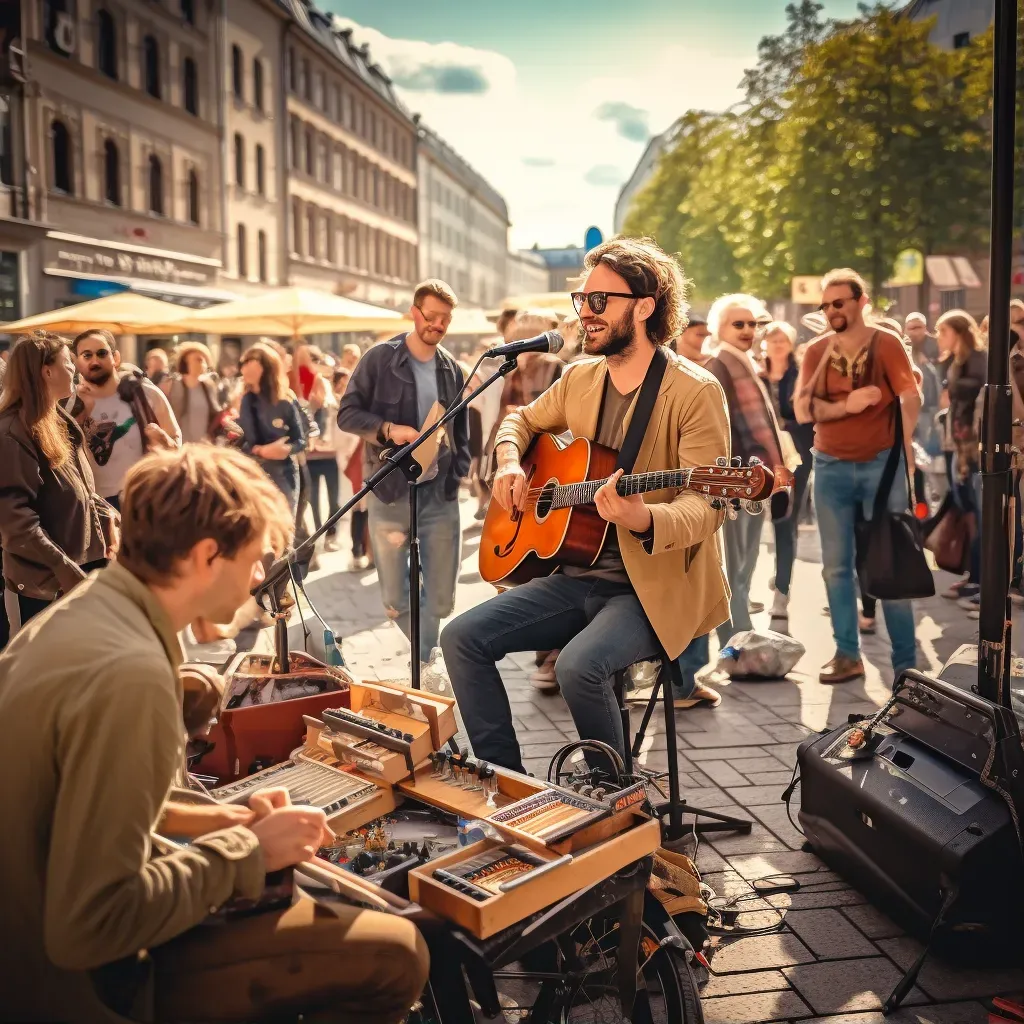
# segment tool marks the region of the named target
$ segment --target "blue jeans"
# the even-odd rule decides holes
[[[461,561],[461,529],[458,500],[445,500],[442,479],[419,486],[417,522],[421,557],[420,660],[426,662],[438,642],[441,620],[451,614],[454,604],[456,582]],[[367,497],[370,536],[379,578],[382,600],[389,618],[395,621],[406,636],[410,636],[409,595],[409,505],[405,497],[392,505],[385,504],[371,494]]]
[[[724,646],[735,633],[753,628],[749,611],[749,591],[759,552],[761,534],[766,514],[751,515],[741,510],[735,519],[727,519],[723,528],[728,582],[731,591],[730,610],[730,620],[720,625],[717,629],[720,644]]]
[[[861,656],[857,604],[858,591],[855,570],[854,524],[858,507],[864,518],[871,518],[874,501],[888,454],[888,449],[869,462],[848,462],[814,451],[814,475],[813,494],[820,537],[823,570],[837,654],[857,659]],[[915,627],[911,601],[881,601],[882,608],[892,647],[892,666],[896,674],[916,665]],[[890,493],[888,506],[891,511],[907,510],[908,499],[905,471],[902,460]]]
[[[674,697],[678,699],[688,699],[697,687],[696,674],[709,663],[709,633],[698,637],[694,637],[678,658],[678,663],[681,673],[683,687],[674,687]]]
[[[581,738],[600,740],[623,752],[622,725],[611,682],[615,673],[638,661],[653,658],[661,649],[632,586],[594,578],[569,577],[559,573],[515,587],[459,615],[445,626],[441,639],[445,662],[476,757],[513,770],[523,770],[520,750],[507,695],[496,664],[511,652],[559,649],[554,672]],[[593,767],[597,760],[587,757]]]

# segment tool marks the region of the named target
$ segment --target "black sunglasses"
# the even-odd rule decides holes
[[[624,293],[605,291],[592,291],[590,292],[572,292],[571,297],[575,309],[578,315],[582,315],[583,305],[587,304],[595,315],[600,315],[606,310],[608,297],[619,297],[636,299],[650,297],[654,297],[647,293],[636,295],[632,293]]]
[[[830,302],[822,302],[818,311],[827,312],[831,307],[838,311],[843,309],[844,305],[848,302],[855,302],[856,300],[852,298],[844,298],[833,300]]]
[[[746,327],[752,329],[756,329],[763,326],[761,322],[754,320],[743,321],[742,320],[731,321],[731,326],[735,329],[740,330]]]
[[[105,348],[101,348],[92,353],[90,356],[85,353],[81,353],[88,358],[96,358],[102,360],[104,360],[111,355],[111,351]]]

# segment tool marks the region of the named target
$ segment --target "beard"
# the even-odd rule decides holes
[[[620,355],[632,346],[635,340],[635,329],[632,319],[632,309],[630,308],[617,323],[607,325],[604,338],[599,340],[585,334],[584,345],[584,352],[588,355],[600,355],[608,358]]]
[[[829,326],[837,333],[843,333],[849,328],[849,320],[844,316],[840,315],[829,318]]]
[[[114,370],[103,367],[98,367],[93,369],[92,368],[82,371],[82,376],[89,383],[99,386],[105,385],[111,378]]]

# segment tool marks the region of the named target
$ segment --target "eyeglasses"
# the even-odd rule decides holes
[[[91,353],[87,349],[80,354],[87,359],[94,358],[104,360],[111,356],[110,350],[103,348]]]
[[[843,309],[843,308],[846,303],[855,301],[852,297],[850,298],[844,298],[833,300],[830,302],[822,302],[819,307],[819,311],[827,313],[831,307],[838,311]]]
[[[452,317],[451,313],[440,313],[432,315],[426,314],[420,306],[416,306],[426,322],[432,324],[437,323],[446,327],[451,323]]]
[[[740,320],[732,321],[730,325],[737,330],[741,330],[745,327],[751,329],[756,329],[762,325],[759,321],[753,320],[746,321]]]
[[[570,294],[575,309],[578,315],[582,315],[583,305],[587,304],[594,315],[601,315],[606,310],[608,298],[613,297],[619,297],[633,299],[652,297],[649,293],[640,294],[611,292],[607,291],[593,291],[589,292],[574,292]]]

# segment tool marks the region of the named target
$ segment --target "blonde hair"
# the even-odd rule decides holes
[[[516,312],[514,321],[506,327],[505,338],[508,343],[532,338],[546,331],[556,329],[558,325],[557,317],[531,311],[524,311]]]
[[[585,271],[591,271],[601,264],[605,264],[626,281],[631,293],[637,296],[651,296],[655,302],[654,310],[645,322],[646,335],[656,344],[664,344],[678,335],[685,323],[689,306],[685,299],[688,284],[678,262],[668,254],[651,238],[628,238],[620,237],[605,242],[590,250],[585,256],[584,265]]]
[[[205,538],[216,541],[219,557],[232,559],[253,540],[265,537],[276,555],[283,552],[292,538],[294,518],[281,492],[254,460],[236,450],[188,443],[181,448],[147,455],[128,471],[121,499],[121,540],[118,561],[144,583],[165,584],[174,578],[178,564]]]
[[[772,321],[764,328],[764,338],[766,339],[774,333],[781,332],[786,336],[791,345],[795,347],[797,338],[797,331],[792,325],[785,321]]]
[[[439,279],[428,279],[417,285],[413,296],[412,305],[418,307],[426,296],[432,296],[448,305],[453,309],[457,307],[458,301],[453,289],[445,282]]]
[[[754,296],[744,293],[733,293],[721,296],[712,304],[707,317],[707,325],[715,341],[720,340],[720,332],[726,312],[733,307],[748,309],[757,321],[770,319],[767,308],[762,301]]]
[[[44,367],[54,365],[68,347],[67,339],[55,333],[38,330],[18,340],[10,353],[0,395],[0,413],[14,409],[24,427],[35,441],[51,468],[56,469],[66,464],[72,456],[72,445],[65,423],[58,412],[57,403],[49,391],[42,371]]]

